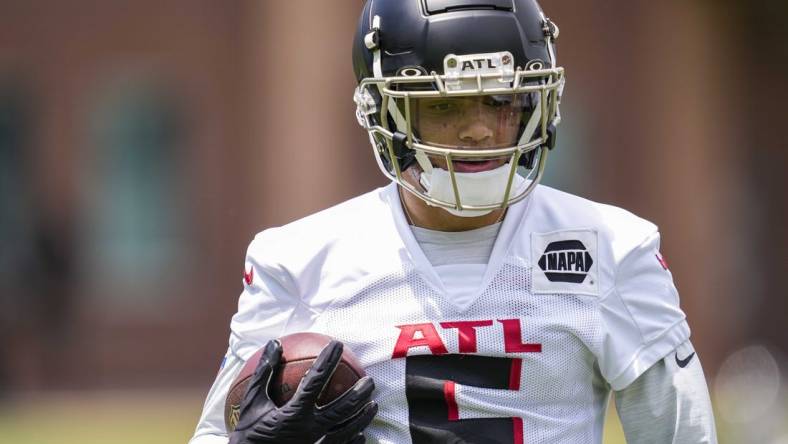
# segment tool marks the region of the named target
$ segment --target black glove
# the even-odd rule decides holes
[[[229,444],[262,444],[267,443],[290,444],[337,444],[344,443],[361,444],[365,442],[362,432],[369,424],[378,411],[378,405],[370,399],[375,385],[370,377],[363,377],[348,391],[327,405],[318,407],[316,401],[340,361],[343,348],[342,342],[333,341],[324,348],[300,383],[295,394],[285,405],[278,408],[268,396],[267,389],[274,370],[279,364],[282,352],[281,344],[276,339],[267,343],[241,405],[239,422],[229,439]]]

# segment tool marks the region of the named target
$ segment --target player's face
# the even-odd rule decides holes
[[[413,100],[411,111],[415,132],[423,143],[440,147],[471,150],[478,150],[510,147],[516,145],[522,125],[524,115],[529,114],[528,97],[523,93],[513,95],[495,95],[481,96],[424,98]],[[458,161],[452,163],[456,172],[478,172],[496,168],[509,161],[509,157]],[[439,168],[447,169],[445,157],[431,156],[432,163]]]

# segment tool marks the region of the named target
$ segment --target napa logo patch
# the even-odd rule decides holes
[[[584,244],[578,240],[566,240],[553,242],[548,245],[538,261],[538,265],[550,282],[559,282],[582,283],[587,279],[587,275],[593,264],[593,259]]]
[[[592,230],[567,230],[547,233],[532,233],[532,262],[534,263],[532,280],[533,284],[533,293],[564,293],[598,295],[597,232]]]

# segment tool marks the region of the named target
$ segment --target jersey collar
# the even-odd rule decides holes
[[[460,303],[452,298],[432,265],[428,260],[417,241],[407,220],[403,209],[396,183],[392,182],[384,190],[397,231],[402,241],[402,246],[417,272],[432,289],[443,297],[462,312],[467,310],[480,297],[502,265],[511,245],[518,236],[523,225],[523,221],[535,193],[538,189],[523,200],[510,206],[504,219],[494,246],[481,283],[473,293],[472,297]]]

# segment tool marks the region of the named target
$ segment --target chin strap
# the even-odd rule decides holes
[[[524,144],[528,142],[532,138],[537,126],[540,122],[542,117],[542,111],[541,102],[542,98],[540,93],[534,106],[534,110],[517,144]]]

